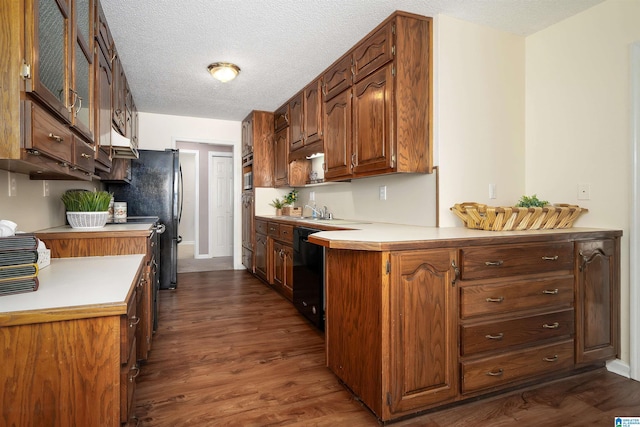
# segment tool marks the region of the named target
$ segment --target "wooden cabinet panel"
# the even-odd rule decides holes
[[[354,174],[365,175],[373,172],[380,173],[391,172],[394,166],[395,154],[393,150],[394,135],[393,122],[393,85],[391,71],[391,66],[386,66],[358,83],[354,86],[353,95],[353,151],[354,165],[353,170]]]
[[[559,242],[558,243],[515,245],[503,245],[492,247],[488,246],[472,248],[466,248],[461,251],[461,277],[466,280],[511,276],[521,274],[532,274],[565,270],[569,272],[573,270],[573,242]]]
[[[274,187],[280,187],[289,185],[288,178],[288,172],[289,132],[289,128],[285,128],[275,133],[274,144]]]
[[[313,82],[306,87],[303,92],[303,113],[304,145],[310,145],[321,140],[323,135],[322,126],[322,107],[321,84],[319,79]]]
[[[72,157],[73,143],[71,131],[51,116],[43,109],[33,102],[26,102],[25,108],[31,109],[31,135],[30,144],[25,144],[27,149],[33,149],[46,156],[55,159],[68,166],[72,164]]]
[[[465,319],[485,315],[495,315],[508,313],[520,310],[529,310],[542,307],[559,306],[571,306],[574,301],[574,276],[569,274],[556,277],[532,279],[511,280],[507,282],[495,283],[488,283],[484,282],[471,285],[461,283],[460,292],[460,318]]]
[[[393,60],[393,52],[394,48],[393,31],[396,23],[392,21],[388,23],[358,45],[355,49],[353,55],[353,65],[354,81],[357,82],[389,62]]]
[[[603,240],[576,242],[577,285],[576,294],[576,363],[580,364],[606,360],[616,357],[620,351],[620,336],[619,302],[620,296],[619,284],[620,278],[619,265],[620,247],[619,239],[607,239]]]
[[[341,59],[325,71],[322,77],[324,102],[326,102],[350,87],[352,83],[352,58],[349,54]]]
[[[266,235],[257,233],[255,237],[255,250],[254,254],[255,258],[255,274],[259,277],[268,282],[269,281],[268,258],[268,240]]]
[[[87,176],[87,180],[95,172],[95,153],[94,146],[87,143],[77,137],[73,136],[73,164],[79,169],[81,173],[85,173]]]
[[[461,356],[466,356],[488,351],[495,351],[510,347],[564,336],[569,337],[574,334],[574,309],[565,309],[565,310],[531,316],[511,318],[507,320],[497,321],[491,321],[461,326]]]
[[[111,142],[112,102],[112,83],[111,64],[105,53],[102,49],[96,49],[96,72],[95,83],[96,111],[95,115],[96,145],[96,166],[100,171],[109,172],[112,164],[110,149]]]
[[[254,272],[253,259],[253,253],[255,244],[254,239],[255,234],[254,229],[254,196],[253,191],[245,191],[242,195],[242,243],[243,249],[242,264],[250,271]]]
[[[454,249],[391,253],[390,315],[392,341],[389,362],[391,370],[391,412],[401,412],[452,399],[458,394],[456,302],[454,271],[452,267],[455,263],[457,255]]]
[[[289,126],[290,120],[289,107],[288,103],[277,109],[274,113],[274,128],[276,132],[285,128]]]
[[[519,380],[536,376],[545,376],[563,369],[569,369],[573,367],[574,349],[574,340],[567,340],[562,342],[533,347],[525,350],[521,350],[462,363],[462,392],[467,393],[501,387]]]
[[[352,169],[352,135],[351,131],[352,109],[352,99],[350,91],[343,91],[325,104],[324,109],[324,121],[326,129],[324,136],[325,158],[325,168],[324,175],[326,180],[345,178],[351,177]]]
[[[290,138],[290,150],[293,151],[304,146],[304,133],[303,116],[304,112],[303,107],[303,93],[299,92],[289,103],[290,122],[289,126]]]
[[[253,176],[253,187],[272,187],[274,183],[274,116],[272,112],[257,111],[253,111],[244,119],[242,127],[242,138],[243,150],[246,154],[243,157],[243,173],[252,172]]]

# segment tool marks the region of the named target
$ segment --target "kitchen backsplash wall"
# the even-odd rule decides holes
[[[71,189],[101,190],[103,185],[99,182],[40,180],[30,180],[28,175],[8,172],[0,169],[0,219],[10,220],[18,224],[18,230],[28,232],[65,224],[65,210],[60,197],[66,190]],[[16,191],[15,196],[9,196],[9,185],[10,179],[9,175],[16,180]],[[49,196],[44,196],[44,183],[48,184]]]

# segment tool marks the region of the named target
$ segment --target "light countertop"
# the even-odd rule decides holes
[[[144,254],[66,258],[53,258],[49,266],[39,271],[38,275],[39,287],[37,291],[11,295],[0,296],[0,326],[23,323],[19,318],[24,316],[39,317],[41,321],[49,319],[61,320],[63,311],[71,318],[77,318],[73,311],[81,311],[85,314],[80,317],[95,317],[106,314],[126,313],[126,301],[143,262]]]
[[[151,229],[154,225],[151,223],[110,223],[99,229],[82,229],[72,228],[71,226],[67,225],[55,227],[40,230],[33,232],[36,234],[63,233],[101,233],[124,232],[146,231]]]

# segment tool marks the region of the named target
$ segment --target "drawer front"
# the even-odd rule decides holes
[[[560,277],[517,281],[503,284],[482,284],[460,287],[460,315],[462,319],[482,315],[508,313],[513,311],[567,305],[571,305],[574,300],[574,278],[571,274]]]
[[[574,356],[574,340],[567,340],[559,343],[535,347],[522,351],[506,353],[500,356],[486,358],[474,361],[462,363],[462,393],[467,393],[506,385],[512,382],[536,376],[544,375],[556,371],[573,367]]]
[[[121,316],[121,324],[120,328],[121,342],[120,348],[121,352],[121,363],[126,364],[129,360],[129,352],[131,347],[131,343],[134,341],[137,324],[138,324],[140,320],[137,316],[137,292],[134,292],[127,305],[127,313],[128,314]]]
[[[73,138],[74,142],[74,162],[77,167],[84,171],[92,174],[95,170],[95,151],[93,146],[84,142],[81,139],[74,136]]]
[[[266,221],[260,220],[255,220],[255,232],[258,233],[266,235],[268,232],[268,224]]]
[[[267,233],[270,237],[278,239],[280,231],[280,226],[278,223],[270,222],[268,224],[268,233]]]
[[[574,312],[572,308],[566,310],[545,314],[519,318],[509,320],[471,325],[462,325],[461,330],[461,355],[466,356],[488,351],[503,350],[508,347],[537,342],[548,339],[566,336],[571,336],[574,332]]]
[[[573,269],[573,242],[559,242],[548,244],[504,245],[492,247],[465,248],[461,250],[461,279],[466,280],[485,279],[517,275],[532,274]]]
[[[293,243],[293,229],[294,227],[290,225],[280,224],[279,227],[279,240],[289,243]]]
[[[395,25],[395,22],[391,22],[372,35],[355,49],[353,55],[354,59],[353,64],[354,82],[358,82],[368,75],[372,73],[393,59],[393,36],[392,29]]]
[[[31,131],[32,141],[27,141],[31,146],[25,147],[35,149],[63,163],[72,164],[72,135],[69,129],[64,126],[42,109],[34,104],[36,103],[29,103],[32,107],[32,127]]]

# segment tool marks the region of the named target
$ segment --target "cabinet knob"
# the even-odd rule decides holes
[[[91,157],[91,156],[85,153],[81,153],[81,157],[85,158],[86,159],[90,159]]]
[[[58,135],[51,133],[49,133],[48,136],[51,140],[52,139],[57,142],[60,143],[64,141],[64,138]]]

